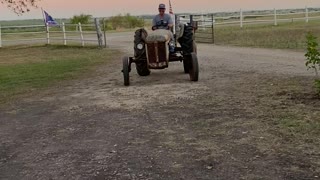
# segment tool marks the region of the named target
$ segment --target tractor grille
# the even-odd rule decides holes
[[[168,53],[168,46],[166,42],[148,42],[147,45],[147,57],[150,70],[151,69],[162,69],[168,67],[169,54]]]

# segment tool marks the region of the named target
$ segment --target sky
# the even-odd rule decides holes
[[[109,17],[115,15],[129,13],[134,15],[155,14],[159,11],[157,9],[159,3],[164,3],[168,5],[168,0],[42,0],[38,3],[39,9],[31,8],[31,12],[25,14],[21,16],[16,15],[16,14],[8,9],[4,5],[0,3],[0,20],[11,20],[34,19],[41,19],[42,17],[41,8],[48,12],[53,18],[69,18],[74,15],[78,15],[82,13],[91,15],[94,17]],[[171,0],[174,13],[201,13],[222,12],[226,11],[253,10],[284,9],[309,7],[320,8],[320,0]]]

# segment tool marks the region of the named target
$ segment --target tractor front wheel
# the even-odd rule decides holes
[[[148,67],[148,65],[146,61],[145,62],[141,61],[143,62],[136,62],[136,67],[137,73],[141,76],[146,76],[150,75],[150,71]]]
[[[130,68],[130,61],[129,57],[126,56],[122,58],[123,64],[123,69],[122,71],[124,79],[124,84],[125,86],[129,86],[130,84],[129,76]]]

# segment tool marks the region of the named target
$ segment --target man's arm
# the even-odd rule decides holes
[[[155,26],[156,24],[156,17],[154,17],[152,22],[152,26]]]
[[[152,30],[156,30],[157,29],[156,24],[157,23],[156,20],[156,15],[153,19],[152,24]]]
[[[168,17],[168,29],[172,29],[173,25],[173,21],[170,14],[169,16],[168,14],[169,19]]]

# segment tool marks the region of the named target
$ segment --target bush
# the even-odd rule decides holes
[[[307,52],[305,55],[307,61],[306,61],[305,65],[306,65],[308,69],[312,69],[311,68],[315,70],[316,79],[315,80],[315,86],[317,90],[317,92],[320,96],[320,85],[319,72],[318,72],[320,69],[320,53],[318,49],[318,44],[317,39],[313,34],[309,33],[308,33],[306,37],[307,39]]]
[[[79,30],[77,24],[80,23],[82,24],[80,25],[84,25],[92,23],[92,15],[86,14],[81,14],[79,15],[75,15],[70,19],[70,23],[74,25],[75,26],[68,26],[67,25],[66,30],[72,31],[76,30],[77,31]],[[85,31],[94,31],[95,29],[95,27],[93,26],[82,26],[82,30]]]
[[[144,20],[134,16],[129,15],[131,14],[121,15],[122,14],[115,16],[111,17],[105,21],[107,31],[108,30],[115,30],[120,28],[129,29],[139,27],[143,27],[144,25]]]
[[[89,24],[89,22],[92,17],[92,15],[81,14],[79,15],[75,15],[71,18],[70,23],[73,24],[79,24],[77,23],[85,24]]]

